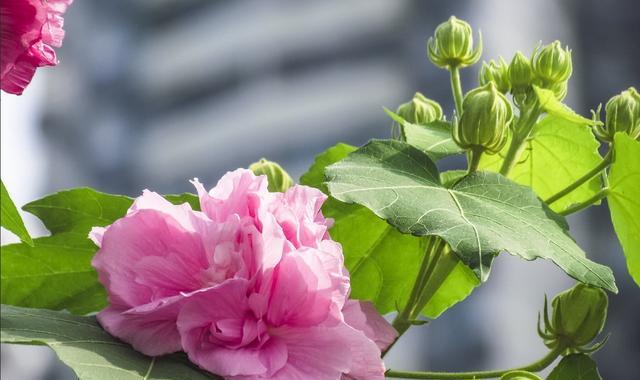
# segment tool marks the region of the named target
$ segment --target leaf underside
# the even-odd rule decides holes
[[[546,380],[602,380],[602,379],[597,369],[596,364],[588,355],[582,354],[575,354],[564,357],[548,376]]]
[[[194,367],[183,354],[175,354],[154,358],[143,355],[133,349],[128,345],[112,337],[99,325],[94,317],[81,317],[62,312],[39,309],[33,309],[2,305],[1,314],[0,342],[5,343],[39,345],[45,344],[53,349],[59,358],[74,371],[80,380],[163,380],[182,379],[203,380],[220,379]]]

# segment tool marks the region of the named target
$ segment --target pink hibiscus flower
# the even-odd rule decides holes
[[[160,355],[184,349],[192,361],[205,369],[229,379],[382,379],[385,374],[380,352],[394,340],[396,333],[371,304],[348,300],[350,288],[340,245],[329,238],[328,231],[331,222],[323,217],[320,208],[327,197],[318,190],[297,185],[284,193],[268,193],[266,177],[256,177],[250,171],[239,169],[224,176],[209,193],[198,181],[194,181],[200,200],[202,212],[192,210],[188,204],[172,205],[157,194],[146,191],[134,203],[127,215],[106,228],[94,228],[90,236],[100,248],[93,261],[101,282],[108,290],[110,306],[98,314],[98,320],[105,329],[147,355]]]
[[[0,0],[0,45],[1,49],[0,72],[1,89],[9,93],[20,95],[30,82],[38,67],[56,65],[57,61],[55,52],[52,47],[60,47],[64,38],[63,21],[62,16],[73,0]]]

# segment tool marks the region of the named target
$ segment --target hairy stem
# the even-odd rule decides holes
[[[608,167],[611,163],[613,155],[611,149],[605,156],[602,162],[585,174],[579,178],[574,182],[550,197],[545,200],[546,204],[551,204],[572,192],[583,184],[599,174]]]
[[[539,105],[538,106],[537,102],[528,108],[523,110],[515,126],[513,136],[506,156],[499,173],[507,177],[519,159],[525,147],[525,142],[529,137],[534,126],[541,112]]]
[[[528,365],[516,368],[488,371],[460,372],[432,372],[410,371],[402,371],[388,370],[385,374],[386,377],[394,378],[413,379],[429,379],[433,380],[438,379],[483,379],[498,378],[507,373],[514,371],[521,371],[538,372],[549,366],[564,351],[564,347],[559,346],[537,361]]]
[[[470,174],[476,171],[477,171],[480,161],[481,157],[485,150],[481,147],[473,147],[470,152],[471,156],[469,162],[468,168],[468,172],[466,173]]]
[[[449,67],[451,86],[455,104],[455,108],[457,116],[460,117],[462,113],[463,92],[462,89],[460,77],[459,68],[457,67]]]
[[[600,191],[590,198],[580,203],[572,205],[572,206],[562,211],[558,212],[559,214],[564,216],[572,214],[582,210],[594,204],[604,198],[609,194],[609,188],[604,188],[600,190]]]

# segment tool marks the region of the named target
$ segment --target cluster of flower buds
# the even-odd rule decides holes
[[[563,348],[565,354],[576,353],[591,353],[600,348],[607,339],[590,347],[586,346],[593,341],[601,332],[606,321],[608,301],[607,294],[602,289],[579,283],[572,288],[558,294],[552,301],[553,313],[551,319],[549,316],[546,299],[544,309],[544,330],[540,325],[540,319],[538,325],[538,334],[544,339],[546,346],[552,349]]]
[[[284,192],[293,186],[294,182],[290,175],[277,163],[262,158],[258,161],[250,165],[249,168],[255,175],[265,175],[268,180],[268,190],[271,192]]]
[[[596,135],[603,140],[607,142],[613,141],[614,135],[618,132],[627,134],[634,139],[640,140],[640,96],[634,87],[632,87],[609,99],[605,107],[606,117],[606,123],[602,126],[598,126],[594,128]]]
[[[451,16],[449,20],[439,25],[436,29],[433,37],[429,38],[427,43],[428,57],[434,64],[442,68],[459,68],[475,64],[480,58],[482,51],[482,38],[480,32],[478,44],[474,49],[472,27],[466,22],[455,17]]]
[[[490,153],[496,153],[502,149],[507,141],[509,125],[513,117],[513,113],[511,105],[504,95],[499,91],[492,81],[467,93],[463,101],[461,118],[454,123],[453,134],[453,139],[459,146],[465,149],[479,150]]]
[[[413,124],[425,125],[435,121],[443,120],[443,111],[441,107],[437,102],[426,97],[419,92],[416,92],[413,98],[408,102],[401,104],[397,109],[396,113],[406,121]]]
[[[479,82],[482,87],[490,82],[493,82],[501,93],[506,94],[511,90],[511,83],[508,69],[510,68],[501,56],[498,61],[490,60],[488,63],[484,61],[479,73]]]

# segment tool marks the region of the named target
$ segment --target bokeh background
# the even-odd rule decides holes
[[[18,205],[59,189],[80,186],[135,196],[145,188],[168,194],[192,190],[187,180],[196,177],[211,186],[225,171],[245,166],[262,157],[278,161],[296,178],[311,164],[315,155],[339,141],[360,145],[373,137],[389,137],[390,123],[381,107],[394,108],[419,91],[440,102],[450,115],[453,108],[447,73],[431,65],[425,57],[425,41],[437,25],[453,13],[483,31],[485,60],[502,55],[509,61],[518,48],[528,55],[539,41],[561,40],[573,49],[574,69],[567,102],[582,115],[630,85],[640,86],[640,1],[475,0],[471,1],[363,0],[288,1],[136,0],[76,1],[65,16],[67,36],[59,53],[61,64],[54,69],[41,69],[22,97],[1,94],[2,177]],[[503,254],[495,262],[490,280],[467,299],[427,326],[413,328],[388,356],[387,366],[399,369],[466,370],[516,366],[538,359],[546,350],[535,332],[536,317],[545,297],[571,286],[572,281],[548,261],[525,262]],[[607,330],[612,335],[606,347],[595,355],[601,372],[606,380],[632,379],[640,372],[640,291],[627,274],[621,249],[615,238],[606,207],[595,207],[570,218],[573,234],[592,259],[613,267],[621,293],[611,297]],[[73,379],[74,375],[45,348],[2,346],[2,380]],[[464,89],[476,86],[477,66],[462,71]],[[34,235],[45,233],[38,221],[27,215],[28,225]],[[2,231],[3,245],[14,238]]]

